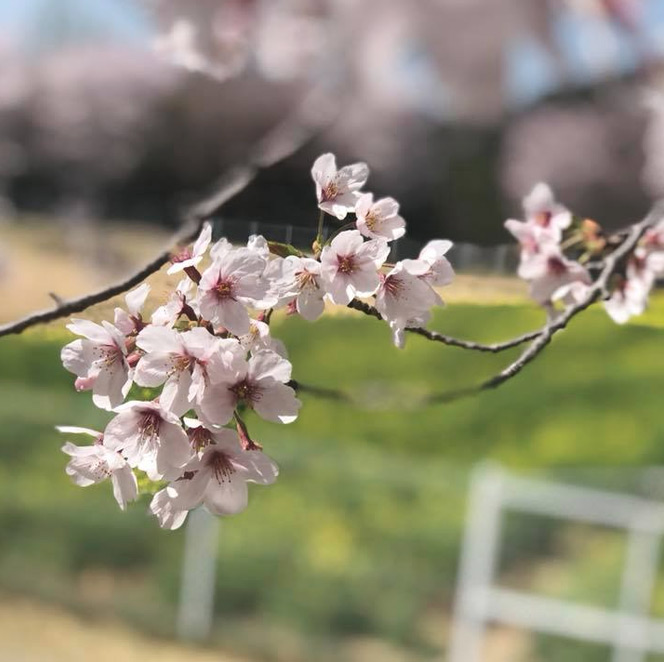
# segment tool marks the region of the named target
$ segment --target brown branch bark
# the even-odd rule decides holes
[[[321,88],[310,92],[292,115],[267,135],[251,152],[246,163],[229,170],[217,186],[213,194],[193,207],[185,216],[183,230],[174,237],[169,247],[133,274],[116,284],[79,298],[58,303],[54,308],[33,313],[23,318],[0,326],[0,337],[20,333],[29,328],[79,313],[94,305],[130,290],[169,262],[172,252],[176,245],[193,241],[200,233],[203,223],[217,214],[227,202],[246,188],[256,177],[261,170],[269,168],[283,160],[299,149],[320,131],[331,123],[339,100]]]
[[[596,301],[606,296],[609,282],[619,265],[634,249],[646,230],[656,224],[664,215],[664,207],[660,201],[652,210],[645,219],[631,227],[622,243],[604,260],[602,271],[582,300],[568,308],[545,326],[518,358],[497,374],[477,385],[433,395],[428,400],[428,404],[446,403],[498,387],[517,375],[538,356],[552,340],[555,334],[566,328],[571,320],[589,307]]]
[[[664,202],[658,202],[645,219],[627,229],[623,234],[624,238],[617,248],[602,261],[600,274],[589,289],[585,297],[579,302],[569,307],[541,329],[523,334],[505,342],[486,345],[458,339],[419,327],[408,328],[407,331],[437,342],[452,346],[479,351],[497,353],[527,342],[531,343],[516,360],[511,363],[499,373],[478,384],[431,395],[425,401],[426,405],[449,403],[491,389],[497,388],[517,375],[529,364],[534,361],[552,340],[556,333],[566,328],[572,319],[585,310],[598,300],[606,296],[610,279],[624,260],[634,249],[646,230],[654,225],[664,217]],[[319,389],[300,385],[301,390],[322,397],[351,403],[351,398],[340,391],[331,389]],[[380,313],[368,303],[355,299],[347,306],[382,321]]]
[[[537,337],[542,333],[541,329],[525,333],[507,341],[498,343],[486,344],[460,339],[420,327],[409,327],[405,330],[412,334],[421,336],[431,341],[438,342],[450,346],[487,353],[498,353],[520,345]],[[365,302],[354,298],[347,306],[382,321],[382,317],[376,308]]]

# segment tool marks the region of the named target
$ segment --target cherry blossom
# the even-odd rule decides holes
[[[420,276],[432,286],[444,286],[452,283],[455,275],[454,271],[448,259],[444,257],[453,246],[452,241],[436,239],[428,242],[420,252],[418,260],[425,262],[429,267],[427,271]]]
[[[526,218],[525,222],[509,219],[504,224],[505,228],[518,240],[521,248],[521,257],[518,274],[522,278],[529,278],[528,274],[530,269],[529,261],[542,252],[547,253],[556,250],[562,238],[562,232],[570,226],[572,219],[572,215],[566,208],[555,201],[552,191],[546,184],[538,183],[523,201],[523,205]]]
[[[365,236],[369,238],[383,238],[389,241],[402,237],[405,233],[405,221],[399,214],[399,203],[391,197],[384,198],[374,202],[372,193],[367,193],[360,196],[355,207],[357,229]]]
[[[633,278],[619,277],[618,281],[609,298],[603,302],[604,308],[613,321],[619,324],[623,324],[627,322],[630,317],[642,314],[645,310],[647,305],[649,289],[642,279]]]
[[[321,210],[334,216],[341,220],[345,218],[349,212],[353,212],[360,197],[359,191],[368,179],[369,169],[367,165],[362,162],[337,169],[335,156],[329,152],[317,158],[312,169],[312,176],[316,186],[316,193],[318,201],[318,205]]]
[[[549,233],[540,226],[515,220],[510,219],[504,222],[505,227],[519,242],[521,250],[519,267],[517,272],[520,278],[527,278],[529,260],[544,250],[557,247],[558,241],[553,234]]]
[[[109,449],[121,452],[131,466],[146,472],[151,481],[163,478],[171,478],[178,474],[181,467],[191,458],[192,452],[187,436],[181,426],[179,418],[155,402],[130,401],[116,408],[117,415],[108,424],[104,432],[104,443]]]
[[[171,257],[172,264],[166,272],[170,275],[183,271],[191,267],[196,267],[202,260],[207,250],[211,240],[212,234],[212,227],[210,223],[205,223],[199,236],[191,248],[187,246],[181,251]]]
[[[384,277],[376,295],[376,308],[384,319],[388,322],[393,334],[394,343],[398,347],[403,347],[403,331],[411,320],[419,319],[426,315],[432,306],[443,305],[443,301],[427,282],[425,278],[430,271],[432,265],[422,260],[408,260],[399,263]]]
[[[555,292],[565,285],[578,281],[584,284],[590,284],[591,280],[590,275],[586,269],[577,262],[568,259],[558,250],[552,247],[548,247],[524,262],[521,266],[519,275],[531,282],[530,295],[536,302],[542,305],[549,304]]]
[[[154,310],[151,319],[153,325],[165,326],[172,327],[181,315],[188,311],[196,315],[198,314],[197,303],[193,300],[188,300],[188,295],[192,288],[193,284],[192,280],[187,277],[180,281],[166,303]]]
[[[325,290],[323,286],[321,275],[321,264],[316,260],[309,258],[303,258],[295,256],[289,256],[284,261],[282,281],[282,291],[284,297],[294,303],[295,311],[309,321],[315,321],[324,311],[324,300]]]
[[[127,307],[126,311],[121,308],[116,308],[114,312],[114,324],[125,336],[137,333],[144,326],[141,314],[151,287],[146,282],[130,292],[125,296],[125,300]]]
[[[660,252],[664,251],[664,220],[662,220],[644,234],[642,245],[649,252]]]
[[[200,281],[198,302],[201,315],[216,327],[222,327],[236,335],[242,335],[249,332],[250,322],[247,306],[267,308],[277,300],[265,300],[268,288],[268,284],[262,277],[267,261],[255,251],[246,248],[228,249],[222,245],[214,253],[214,262],[203,274]]]
[[[181,527],[191,509],[202,505],[217,515],[231,515],[247,507],[247,482],[274,483],[279,470],[251,437],[244,415],[245,407],[271,423],[292,423],[302,405],[291,385],[291,367],[284,344],[273,336],[273,310],[283,308],[312,322],[323,314],[326,299],[345,307],[356,297],[375,297],[375,308],[362,311],[382,317],[390,327],[394,344],[403,348],[406,329],[428,325],[434,306],[444,305],[437,288],[450,284],[456,275],[448,257],[453,242],[440,239],[429,241],[415,258],[388,265],[389,242],[405,235],[405,223],[393,198],[374,199],[373,194],[360,192],[370,172],[363,162],[337,169],[334,154],[320,155],[311,169],[320,209],[341,219],[354,210],[356,216],[355,229],[340,229],[325,243],[321,234],[322,214],[311,258],[293,246],[271,243],[258,234],[250,236],[245,247],[236,247],[223,237],[211,246],[212,226],[207,223],[192,246],[175,255],[168,274],[184,271],[187,276],[149,319],[142,314],[150,289],[146,283],[125,295],[126,309],[115,309],[114,324],[74,319],[67,327],[80,337],[66,345],[60,354],[65,368],[76,375],[75,388],[92,391],[94,404],[115,413],[103,434],[83,428],[62,427],[61,432],[89,434],[96,442],[85,448],[67,442],[61,449],[70,456],[66,471],[78,485],[90,485],[110,477],[116,499],[123,509],[138,495],[134,468],[169,484],[155,494],[149,508],[164,529]],[[603,306],[618,324],[644,311],[655,280],[664,275],[664,220],[641,235],[634,234],[628,249],[608,262],[607,258],[623,236],[604,234],[596,223],[588,221],[572,226],[572,214],[554,199],[550,187],[539,183],[523,201],[525,222],[509,219],[504,225],[522,245],[518,274],[530,283],[531,296],[554,317],[561,305],[587,307],[601,287],[609,290]],[[154,401],[124,401],[132,384],[159,390]],[[202,274],[197,269],[209,251],[209,264]],[[612,280],[603,269],[611,267]]]
[[[207,388],[199,403],[198,409],[199,415],[204,422],[214,425],[224,425],[230,421],[237,406],[243,404],[253,409],[261,417],[271,422],[289,423],[296,420],[301,403],[295,396],[295,392],[287,383],[291,378],[292,366],[288,361],[272,351],[257,351],[234,375],[225,376],[217,383]]]
[[[214,432],[205,430],[209,440],[202,452],[193,457],[183,469],[181,476],[155,495],[150,505],[150,510],[158,519],[163,528],[175,529],[182,525],[188,511],[202,504],[212,513],[218,515],[232,515],[240,512],[246,508],[248,500],[247,481],[265,485],[272,484],[278,476],[278,468],[273,461],[259,450],[243,450],[235,433],[225,428]]]
[[[358,230],[350,230],[339,233],[323,250],[321,256],[321,275],[327,294],[335,304],[346,305],[356,296],[370,296],[376,292],[380,284],[378,270],[385,261],[390,251],[388,244],[383,238],[365,241]]]
[[[572,216],[569,210],[556,201],[552,191],[548,185],[540,182],[532,190],[523,200],[523,205],[527,223],[537,226],[548,231],[559,241],[563,230],[567,229],[572,221]]]
[[[146,353],[139,361],[135,370],[134,381],[141,386],[154,387],[164,384],[160,399],[160,405],[177,416],[183,415],[202,395],[206,385],[220,377],[226,372],[235,373],[234,365],[243,359],[243,352],[238,340],[217,338],[204,328],[200,327],[181,333],[169,328],[152,326],[143,330],[136,339],[136,345]]]
[[[62,446],[61,450],[72,458],[69,462],[65,470],[75,484],[83,487],[98,483],[110,477],[114,496],[121,509],[125,510],[128,502],[135,500],[138,494],[137,481],[129,465],[119,452],[111,450],[103,445],[103,434],[94,430],[72,426],[56,426],[57,431],[67,434],[86,434],[96,439],[94,445],[79,447],[68,441]]]
[[[128,392],[132,382],[131,371],[126,358],[127,353],[124,335],[113,325],[105,321],[100,325],[84,319],[73,319],[67,328],[74,333],[84,337],[68,344],[61,350],[61,359],[65,368],[78,376],[75,385],[78,390],[92,390],[94,404],[103,409],[110,410],[122,403]]]
[[[664,252],[652,251],[644,247],[637,249],[627,264],[624,276],[618,275],[614,281],[614,287],[609,298],[604,301],[605,310],[615,323],[624,324],[633,316],[637,316],[644,313],[647,307],[650,292],[658,276],[664,273]]]
[[[559,287],[551,296],[551,301],[555,302],[559,301],[563,303],[565,307],[577,304],[584,300],[588,294],[590,287],[587,283],[579,281],[575,281]]]
[[[247,352],[255,353],[261,350],[269,350],[275,352],[284,358],[287,358],[287,350],[283,342],[271,335],[269,325],[264,322],[257,320],[251,320],[249,332],[239,337],[238,339],[243,349]]]

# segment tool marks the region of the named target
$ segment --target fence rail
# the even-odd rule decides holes
[[[302,249],[309,249],[316,237],[316,227],[302,227],[289,224],[268,223],[252,220],[223,217],[218,217],[214,223],[215,236],[224,236],[234,242],[244,242],[251,234],[260,234],[271,240],[288,243]],[[448,255],[457,271],[469,271],[511,275],[515,273],[518,262],[518,246],[514,244],[503,244],[491,246],[481,246],[476,244],[460,242],[454,244]],[[391,262],[408,258],[416,258],[422,248],[428,242],[405,237],[391,243],[392,250],[388,259]],[[326,227],[326,238],[334,228]]]

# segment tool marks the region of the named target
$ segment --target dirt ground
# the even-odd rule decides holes
[[[247,662],[239,658],[229,656],[220,651],[208,651],[161,641],[133,631],[117,623],[84,619],[56,607],[46,605],[24,598],[0,599],[0,662],[183,662]]]
[[[53,307],[56,302],[52,295],[65,300],[93,292],[116,282],[130,274],[169,246],[171,238],[166,231],[143,227],[116,224],[68,228],[32,218],[15,223],[0,226],[0,300],[4,303],[0,308],[0,323],[7,322],[32,312]],[[446,302],[497,303],[521,303],[526,297],[526,287],[520,280],[511,277],[458,275],[453,284],[441,290],[441,295]],[[166,300],[169,289],[178,282],[178,276],[168,277],[163,270],[150,279],[152,287],[151,303],[155,306]]]
[[[118,623],[87,619],[57,607],[44,604],[28,598],[7,598],[0,598],[0,662],[219,662],[252,662],[246,658],[232,656],[219,650],[206,650],[164,641],[141,634]],[[487,662],[523,662],[534,659],[529,646],[530,641],[526,633],[508,628],[490,628],[487,633],[485,652]],[[344,646],[341,658],[350,662],[397,662],[404,659],[398,650],[378,640],[359,639]],[[440,618],[435,621],[440,629]]]

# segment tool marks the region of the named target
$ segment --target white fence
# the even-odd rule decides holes
[[[648,618],[657,571],[661,539],[664,534],[664,503],[637,497],[514,476],[494,466],[481,466],[473,476],[458,584],[451,644],[448,658],[449,662],[481,662],[486,628],[490,623],[503,624],[570,638],[609,645],[612,649],[612,662],[643,662],[649,652],[664,653],[664,621]],[[618,608],[614,609],[587,606],[499,587],[495,582],[503,515],[507,510],[624,529],[628,537]]]
[[[490,246],[484,246],[468,243],[455,243],[449,254],[450,259],[457,271],[476,271],[512,275],[516,274],[519,250],[518,245],[515,243]],[[244,242],[250,234],[262,234],[268,239],[292,244],[299,248],[310,247],[315,238],[316,227],[300,227],[287,224],[270,224],[257,221],[220,217],[215,220],[215,236],[225,236],[233,241]],[[415,258],[426,242],[405,237],[391,243],[392,250],[388,259],[392,262],[407,258]],[[331,228],[326,228],[328,233]]]

